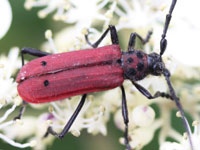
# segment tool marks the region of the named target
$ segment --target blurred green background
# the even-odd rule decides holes
[[[61,29],[67,24],[57,21],[58,22],[52,21],[52,16],[50,15],[44,19],[38,19],[37,13],[39,9],[35,8],[30,11],[26,11],[24,8],[24,0],[10,0],[11,5],[13,13],[13,18],[12,23],[10,29],[4,37],[0,41],[0,53],[7,54],[10,48],[16,46],[20,48],[20,49],[25,46],[30,47],[38,48],[39,50],[41,44],[45,41],[44,33],[47,29],[51,29],[54,33]],[[119,137],[123,137],[123,132],[118,130],[113,123],[113,118],[111,118],[108,124],[108,136],[105,137],[101,135],[93,136],[89,134],[84,130],[81,132],[81,136],[77,138],[69,134],[62,140],[57,140],[51,145],[53,146],[48,147],[48,150],[53,150],[57,149],[62,150],[62,149],[77,150],[103,150],[101,149],[108,150],[122,150],[126,148],[123,145],[119,144]],[[159,131],[157,131],[154,140],[150,144],[143,148],[143,150],[157,150],[159,146],[158,145],[158,135],[157,137]],[[16,148],[11,146],[0,140],[0,150],[19,150]],[[182,122],[176,123],[178,119],[173,119],[173,124],[176,126]],[[179,126],[180,132],[184,131],[183,126]],[[158,116],[158,110],[157,113]],[[174,117],[174,112],[173,115]]]

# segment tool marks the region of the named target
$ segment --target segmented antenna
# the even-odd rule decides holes
[[[191,132],[187,119],[185,117],[183,109],[181,103],[179,102],[179,98],[177,97],[170,81],[170,74],[168,70],[167,69],[163,69],[163,73],[167,82],[169,89],[170,94],[172,97],[172,98],[175,102],[175,103],[181,114],[181,117],[183,121],[184,125],[185,126],[189,141],[191,148],[191,150],[194,150],[192,141]]]
[[[160,56],[162,56],[165,51],[165,50],[167,46],[167,40],[165,39],[166,35],[169,25],[172,15],[173,10],[177,1],[178,0],[173,0],[171,5],[170,8],[169,12],[166,16],[165,24],[164,27],[162,36],[160,42]]]
[[[181,117],[183,121],[184,125],[186,129],[186,131],[188,135],[189,141],[191,148],[191,150],[194,150],[191,136],[191,131],[188,123],[185,117],[183,109],[179,101],[179,99],[176,95],[174,90],[170,81],[170,72],[165,68],[163,68],[163,75],[164,75],[168,85],[170,94],[172,97],[172,98],[175,102],[175,103],[181,114]],[[173,10],[177,1],[178,0],[172,0],[172,4],[171,4],[169,12],[166,16],[165,24],[164,26],[163,33],[161,37],[160,46],[160,57],[162,56],[166,49],[167,45],[166,35],[168,28],[172,15]]]

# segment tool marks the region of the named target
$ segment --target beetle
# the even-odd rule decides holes
[[[181,113],[183,121],[189,136],[191,147],[192,150],[192,143],[189,130],[184,115],[183,110],[178,97],[177,97],[170,81],[170,73],[162,60],[162,56],[166,50],[167,44],[166,35],[175,5],[177,0],[172,0],[169,12],[166,16],[166,19],[162,36],[160,42],[160,54],[155,53],[147,54],[139,50],[134,49],[136,36],[144,44],[148,42],[152,33],[150,30],[144,40],[138,33],[131,33],[128,46],[128,52],[122,52],[119,44],[117,32],[115,26],[110,25],[100,38],[92,45],[86,34],[85,37],[88,44],[92,46],[92,49],[81,50],[77,51],[55,54],[46,53],[32,48],[23,48],[21,52],[23,66],[19,72],[16,80],[18,84],[18,92],[24,101],[19,115],[14,119],[20,119],[24,111],[27,102],[34,103],[44,103],[62,99],[73,96],[83,94],[83,95],[75,111],[65,126],[61,133],[57,133],[49,126],[45,135],[45,137],[51,134],[59,138],[63,138],[68,131],[81,110],[87,96],[87,93],[103,91],[115,88],[120,86],[122,93],[122,114],[125,126],[124,136],[126,148],[129,150],[131,149],[128,138],[128,125],[129,121],[128,116],[128,111],[126,101],[126,97],[124,88],[122,84],[125,79],[130,80],[133,84],[143,95],[149,99],[153,99],[159,97],[164,97],[175,101],[176,104]],[[152,75],[157,76],[164,75],[165,78],[168,85],[170,94],[158,91],[153,95],[147,90],[136,82],[145,78],[148,75]],[[105,46],[97,48],[98,46],[110,30],[112,45]],[[29,54],[35,56],[40,57],[24,65],[24,54]]]

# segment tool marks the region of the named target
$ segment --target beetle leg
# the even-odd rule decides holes
[[[119,44],[117,32],[115,26],[111,25],[109,25],[109,27],[102,35],[94,44],[91,43],[88,38],[88,34],[85,35],[86,42],[91,46],[94,48],[97,48],[98,46],[105,37],[110,29],[111,38],[112,42],[112,44]]]
[[[111,25],[109,25],[109,26],[111,37],[112,44],[119,44],[119,42],[117,32],[115,26]]]
[[[98,47],[98,46],[105,37],[107,34],[109,30],[109,28],[107,29],[106,30],[98,40],[93,44],[89,41],[88,36],[88,34],[85,35],[86,42],[92,47],[94,48]]]
[[[24,63],[24,54],[28,54],[34,56],[41,57],[49,55],[52,55],[50,53],[44,52],[36,49],[24,47],[21,51],[22,65],[23,67]]]
[[[126,98],[125,91],[123,85],[121,86],[122,94],[122,114],[124,121],[125,126],[124,137],[124,139],[125,137],[124,142],[126,146],[127,150],[130,150],[131,148],[129,144],[128,133],[128,122],[129,124],[128,111],[127,107]]]
[[[151,95],[150,92],[145,89],[145,88],[138,84],[132,81],[132,82],[135,86],[143,95],[149,99],[153,99],[159,97],[164,97],[169,99],[174,100],[181,114],[183,122],[189,137],[190,147],[191,145],[191,150],[193,150],[193,145],[191,136],[191,132],[188,125],[186,118],[185,118],[183,109],[179,101],[180,101],[178,97],[176,96],[173,88],[169,79],[169,74],[167,70],[167,73],[165,75],[166,80],[169,87],[169,88],[171,95],[163,92],[159,92],[159,91],[154,94],[154,96]]]
[[[84,94],[82,97],[80,102],[75,111],[69,120],[60,134],[59,134],[53,130],[51,126],[48,127],[47,131],[44,136],[45,137],[46,137],[50,134],[51,134],[59,138],[60,139],[62,139],[68,132],[73,123],[81,110],[82,107],[86,99],[87,94]]]
[[[131,33],[128,46],[128,51],[133,51],[135,46],[135,45],[136,34],[135,33]]]
[[[135,40],[137,36],[141,41],[143,45],[147,43],[149,40],[152,34],[152,31],[149,31],[145,39],[143,39],[139,34],[135,33],[137,32],[131,33],[128,46],[128,51],[133,51],[135,46]]]
[[[23,103],[21,108],[20,109],[19,115],[15,117],[14,118],[13,120],[21,119],[22,116],[25,111],[26,106],[28,103],[27,102],[23,100]]]
[[[151,93],[149,91],[140,85],[132,81],[132,82],[137,89],[146,97],[149,99],[153,99],[159,97],[163,97],[173,100],[173,97],[169,94],[162,92],[157,91],[152,97]]]

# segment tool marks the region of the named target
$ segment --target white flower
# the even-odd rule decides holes
[[[16,107],[20,105],[22,101],[22,99],[17,96],[17,84],[14,80],[13,77],[20,65],[21,67],[21,62],[18,58],[19,49],[17,48],[12,48],[9,53],[7,58],[6,56],[1,55],[0,60],[0,79],[1,87],[2,87],[0,91],[0,105],[1,114],[2,114],[0,118],[0,130],[2,133],[0,134],[0,138],[8,143],[13,146],[23,148],[27,147],[34,146],[34,142],[31,141],[31,142],[23,144],[14,141],[15,138],[23,139],[25,136],[30,135],[30,129],[29,132],[23,130],[23,132],[19,132],[20,126],[22,125],[22,121],[15,121],[12,119],[9,122],[8,117],[15,111]],[[26,129],[24,126],[23,129]],[[5,110],[1,110],[3,108]],[[30,127],[29,125],[26,127]]]
[[[18,58],[19,49],[17,48],[12,48],[9,53],[7,57],[3,55],[1,55],[0,60],[0,79],[1,87],[3,87],[0,91],[0,101],[4,101],[5,99],[6,103],[14,102],[13,101],[13,97],[16,97],[17,93],[17,88],[16,90],[17,85],[18,84],[14,81],[13,76],[16,72],[19,67],[21,67],[21,62]],[[1,108],[1,103],[0,106]]]
[[[177,142],[165,142],[160,146],[160,150],[189,150],[191,149],[191,145],[189,143],[187,138],[182,137],[182,139],[181,139]],[[200,128],[199,121],[194,121],[193,124],[194,128],[194,132],[192,134],[193,150],[199,150],[200,146],[200,141],[199,143],[200,135]]]
[[[163,4],[166,2],[164,1],[155,0],[153,1],[146,0],[140,1],[135,1],[133,0],[129,2],[127,1],[119,0],[119,4],[121,5],[125,12],[121,11],[120,9],[116,9],[116,11],[115,12],[122,18],[119,20],[118,29],[128,28],[130,29],[139,28],[137,29],[145,28],[150,26],[155,25],[155,22],[160,21],[158,18],[160,14],[161,10],[161,4]],[[162,17],[161,19],[163,19]]]
[[[65,13],[70,6],[70,2],[69,1],[61,0],[53,1],[55,0],[27,0],[25,4],[25,8],[27,9],[31,9],[33,7],[38,7],[47,6],[46,8],[42,10],[38,13],[39,17],[43,18],[50,13],[56,10],[57,10],[55,17],[56,20],[59,16],[60,18],[62,14]]]
[[[1,19],[0,24],[0,39],[5,35],[9,28],[12,20],[12,11],[9,3],[8,0],[1,0],[0,3],[0,21]]]
[[[143,106],[141,105],[137,107],[132,111],[133,119],[134,123],[138,126],[144,127],[147,126],[151,125],[154,120],[155,116],[155,112],[154,111],[151,107],[147,106]]]
[[[50,12],[51,13],[56,10],[56,14],[54,15],[54,19],[57,20],[62,20],[67,23],[76,23],[80,24],[77,26],[80,26],[89,27],[94,19],[106,20],[106,17],[101,14],[100,14],[99,10],[103,8],[108,2],[108,0],[105,0],[99,3],[99,0],[92,0],[94,1],[87,0],[83,1],[77,0],[60,0],[54,1],[56,0],[26,0],[25,6],[28,10],[29,9],[33,7],[37,7],[46,6],[45,8],[40,11],[39,11],[38,15],[42,18],[47,16]]]

